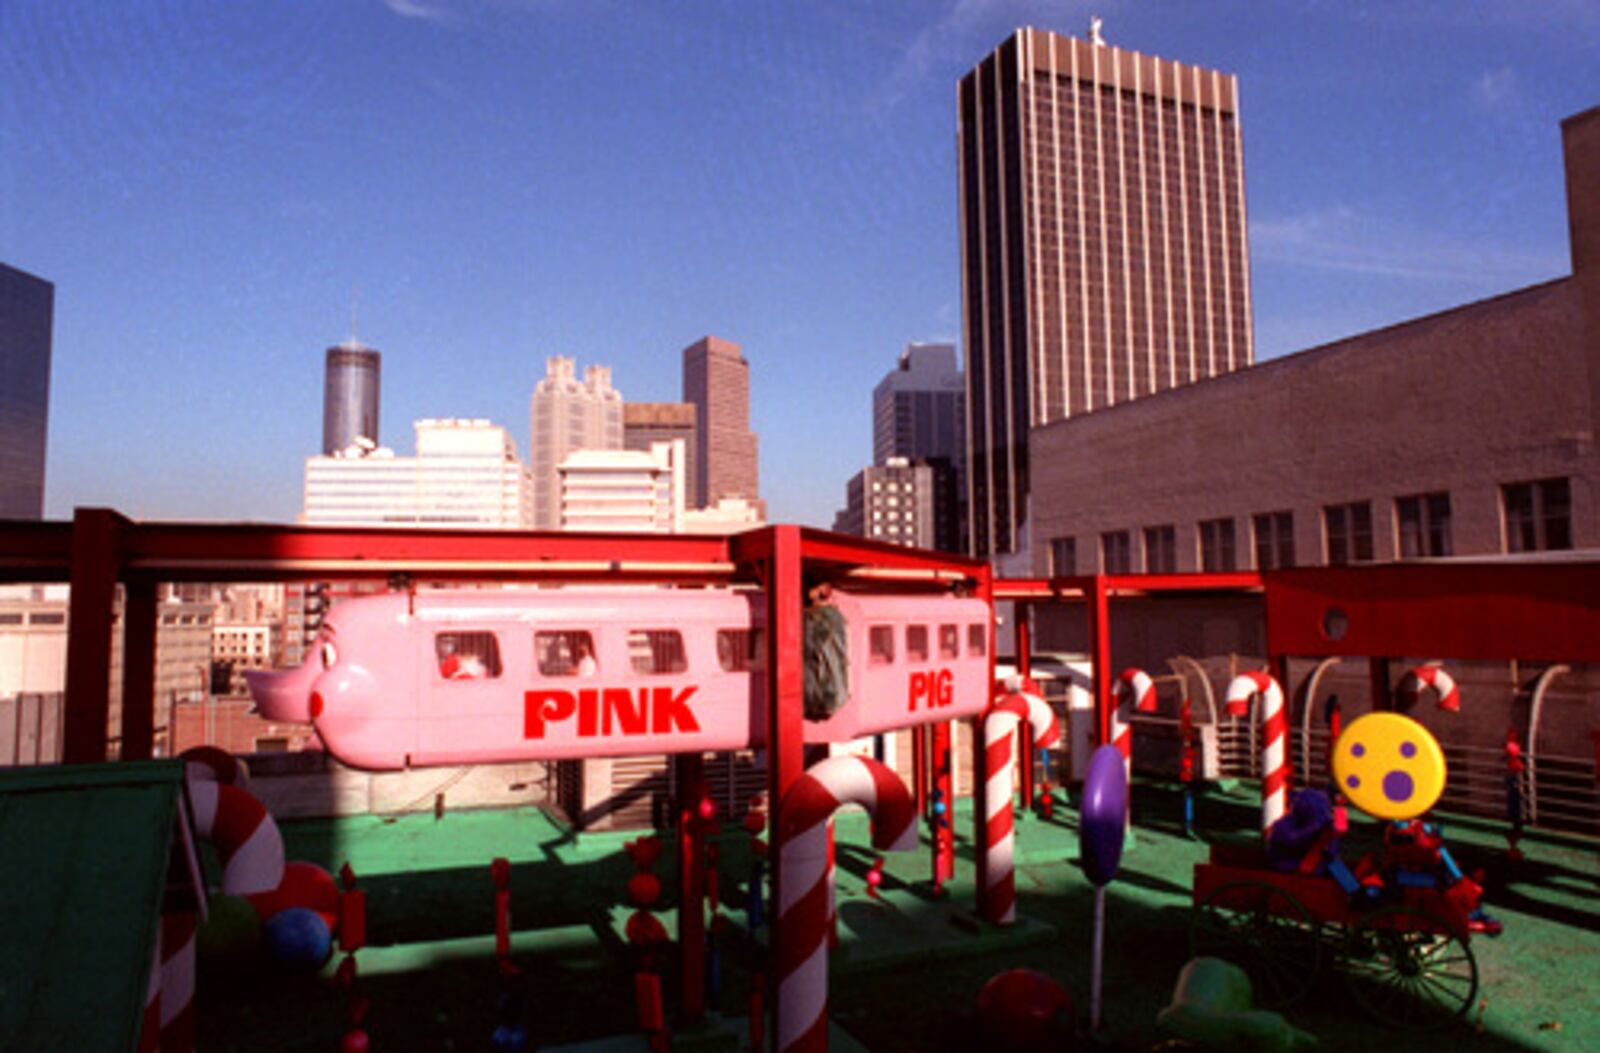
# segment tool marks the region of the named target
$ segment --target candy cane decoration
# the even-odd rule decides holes
[[[1013,778],[1015,732],[1020,722],[1026,718],[1032,730],[1036,747],[1045,748],[1057,741],[1059,730],[1052,708],[1037,694],[1020,691],[999,697],[984,718],[986,812],[984,838],[983,887],[980,891],[981,905],[985,917],[994,924],[1009,925],[1015,922]]]
[[[777,943],[779,1029],[777,1037],[778,1052],[827,1050],[827,985],[828,905],[833,877],[827,854],[827,826],[834,811],[843,804],[860,804],[873,816],[873,846],[880,851],[908,851],[917,848],[916,810],[912,798],[899,776],[880,763],[863,756],[845,755],[820,761],[795,782],[782,799],[778,821],[780,893],[776,924],[783,932]]]
[[[160,1048],[163,1053],[190,1053],[194,1048],[195,1027],[194,1008],[196,949],[196,919],[193,913],[181,911],[163,915],[161,921],[161,954],[159,1008],[160,1028]]]
[[[185,763],[185,775],[190,781],[205,780],[229,784],[246,791],[249,787],[249,772],[243,760],[219,748],[211,746],[199,746],[183,751],[179,756]]]
[[[1134,711],[1151,712],[1156,710],[1156,695],[1153,680],[1142,670],[1130,667],[1121,673],[1114,685],[1113,693],[1117,703],[1110,716],[1111,741],[1123,757],[1126,776],[1131,786],[1132,715]]]
[[[282,883],[284,868],[284,848],[278,828],[264,806],[249,792],[230,785],[203,779],[189,779],[186,784],[193,810],[195,837],[209,839],[217,850],[223,866],[222,891],[227,894],[248,896],[272,891]]]
[[[1453,679],[1439,664],[1424,664],[1408,670],[1398,686],[1398,692],[1408,707],[1416,704],[1425,688],[1431,688],[1437,693],[1439,710],[1460,711],[1459,691]]]
[[[1262,743],[1261,748],[1262,792],[1262,834],[1286,812],[1288,777],[1286,744],[1287,738],[1287,719],[1284,709],[1284,694],[1274,678],[1265,671],[1239,674],[1229,685],[1226,697],[1226,710],[1233,717],[1247,715],[1252,696],[1259,695],[1262,701]]]

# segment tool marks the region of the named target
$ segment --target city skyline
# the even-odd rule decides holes
[[[888,13],[838,5],[739,13],[703,3],[666,11],[378,1],[266,11],[257,4],[128,11],[70,4],[5,11],[0,52],[24,88],[0,99],[0,237],[6,261],[57,286],[45,515],[61,519],[76,505],[110,505],[134,517],[294,520],[304,456],[318,446],[317,355],[343,334],[352,285],[360,291],[363,339],[384,350],[384,411],[391,425],[449,415],[517,422],[548,354],[611,363],[630,399],[675,400],[680,347],[710,331],[739,342],[750,365],[751,411],[770,519],[828,525],[842,485],[871,455],[869,394],[898,346],[959,336],[960,282],[954,145],[956,80],[1022,24],[1084,37],[1090,5],[962,2]],[[1600,100],[1592,49],[1600,13],[1576,3],[1505,12],[1494,6],[1414,2],[1377,11],[1221,4],[1181,9],[1101,6],[1108,44],[1236,74],[1243,112],[1257,361],[1555,277],[1568,271],[1557,121]]]

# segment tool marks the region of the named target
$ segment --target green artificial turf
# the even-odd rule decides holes
[[[523,972],[508,984],[526,997],[530,1047],[626,1048],[635,1020],[632,951],[622,938],[624,888],[633,870],[621,847],[640,833],[573,835],[534,809],[283,824],[288,856],[336,869],[348,860],[368,893],[371,948],[357,954],[374,1050],[486,1049],[504,982],[493,961],[494,890],[488,864],[497,855],[512,860],[513,957]],[[840,943],[829,966],[832,1024],[868,1050],[933,1052],[1001,1049],[974,1014],[978,992],[997,973],[1020,966],[1041,971],[1064,986],[1082,1017],[1088,1012],[1093,891],[1076,862],[1076,812],[1063,801],[1050,821],[1030,815],[1017,822],[1019,925],[1005,930],[974,917],[970,817],[965,800],[957,808],[958,875],[937,894],[930,883],[928,850],[887,857],[881,897],[868,897],[865,877],[873,861],[864,812],[841,811],[837,824]],[[1295,1026],[1319,1036],[1326,1050],[1600,1049],[1600,902],[1595,841],[1535,833],[1523,838],[1524,861],[1509,861],[1500,823],[1446,816],[1445,833],[1463,867],[1485,869],[1486,905],[1507,927],[1502,938],[1471,940],[1480,971],[1480,989],[1467,1019],[1437,1034],[1403,1035],[1370,1021],[1345,993],[1338,974],[1324,968],[1310,995],[1285,1014]],[[1207,844],[1183,836],[1176,788],[1140,782],[1133,798],[1136,830],[1108,893],[1102,1029],[1095,1046],[1146,1050],[1160,1042],[1155,1023],[1187,958],[1192,866],[1206,857]],[[202,976],[199,1041],[201,1050],[328,1050],[347,1025],[345,996],[331,981],[331,966],[319,977],[285,977],[263,967],[231,981]],[[762,947],[743,932],[749,837],[734,827],[722,835],[721,885],[728,925],[718,941],[722,982],[715,1008],[724,1019],[743,1016]],[[1260,806],[1247,785],[1213,790],[1198,801],[1199,838],[1251,837]],[[704,1027],[684,1035],[679,1048],[730,1048]],[[671,836],[656,869],[672,907]],[[675,959],[668,954],[665,987],[669,1006],[676,1002]],[[1374,834],[1368,826],[1351,832],[1352,853]],[[722,1030],[737,1036],[745,1026],[733,1021]],[[660,918],[675,932],[670,908]]]

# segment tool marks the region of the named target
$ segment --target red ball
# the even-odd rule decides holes
[[[997,974],[984,985],[977,998],[977,1017],[984,1034],[994,1039],[1002,1049],[1019,1051],[1047,1048],[1051,1043],[1058,1016],[1064,1011],[1071,1016],[1072,1004],[1067,991],[1052,978],[1035,970],[1018,968]]]
[[[339,890],[334,878],[325,870],[313,863],[297,861],[285,863],[283,877],[277,889],[248,897],[265,923],[289,907],[305,907],[318,914],[331,932],[336,929],[339,901]]]
[[[698,813],[701,819],[709,821],[717,815],[717,807],[715,801],[709,797],[703,797],[698,804]]]
[[[370,1040],[367,1032],[360,1028],[353,1028],[345,1033],[341,1045],[341,1053],[367,1053],[370,1049]]]
[[[637,872],[628,880],[627,891],[630,902],[639,907],[648,907],[654,905],[659,898],[661,890],[660,880],[653,874],[646,872]]]

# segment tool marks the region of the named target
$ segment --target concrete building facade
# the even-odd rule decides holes
[[[967,494],[972,551],[981,556],[1003,555],[1028,545],[1020,533],[1030,508],[1029,430],[1246,366],[1254,360],[1237,79],[1230,75],[1033,29],[1020,29],[962,79],[958,91],[958,156],[969,447]]]
[[[1600,547],[1600,203],[1600,107],[1563,122],[1573,271],[1570,276],[1263,363],[1258,366],[1038,429],[1033,435],[1035,573],[1229,570]]]
[[[706,336],[683,350],[683,399],[697,407],[696,474],[689,504],[696,509],[715,505],[724,497],[736,497],[759,503],[758,437],[749,428],[749,365],[742,355],[740,345],[714,336]]]
[[[965,486],[965,381],[952,343],[912,343],[901,353],[896,368],[885,375],[873,392],[874,465],[885,465],[893,456],[927,463],[935,470],[935,547],[954,552],[967,551],[964,526],[966,517]]]
[[[325,358],[324,411],[322,452],[326,455],[336,454],[364,440],[375,447],[380,442],[379,421],[381,386],[381,353],[352,338],[342,344],[327,348]]]
[[[0,519],[40,519],[43,509],[53,328],[54,284],[0,262]]]
[[[937,548],[935,470],[926,463],[914,463],[903,457],[889,457],[885,464],[866,467],[847,483],[847,507],[839,513],[834,526],[835,532],[919,548]]]
[[[483,419],[425,419],[415,422],[416,457],[398,457],[389,448],[360,446],[337,455],[307,458],[302,522],[313,525],[349,525],[529,529],[532,523],[532,497],[528,475],[506,430]]]
[[[667,442],[656,442],[649,451],[618,450],[614,451],[580,450],[569,455],[559,467],[562,496],[562,529],[576,531],[677,533],[684,513],[684,476],[685,444],[680,438]]]
[[[697,473],[698,415],[697,407],[690,402],[667,403],[630,403],[623,406],[623,448],[648,453],[655,443],[682,440],[684,444],[684,477],[686,510],[694,505],[693,492]]]
[[[588,366],[581,381],[577,378],[575,360],[561,355],[547,358],[547,374],[536,386],[530,400],[530,441],[529,464],[533,490],[533,528],[553,531],[561,528],[561,492],[558,466],[572,453],[579,450],[619,450],[623,448],[623,395],[613,387],[610,367]]]

